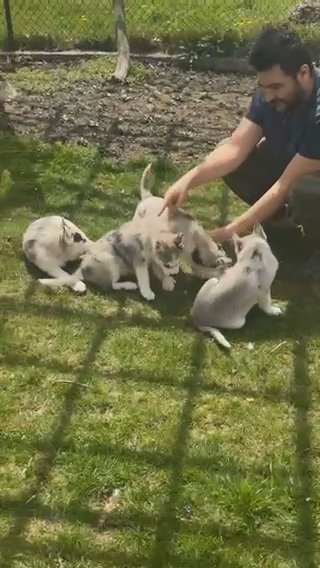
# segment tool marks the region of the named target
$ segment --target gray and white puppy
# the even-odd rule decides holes
[[[152,164],[149,164],[144,171],[141,179],[140,192],[141,199],[135,211],[133,219],[144,218],[150,226],[156,221],[160,219],[164,230],[170,230],[177,233],[182,233],[184,238],[184,255],[194,274],[203,279],[207,279],[216,276],[220,276],[224,271],[232,262],[227,256],[223,248],[215,243],[199,222],[194,219],[190,214],[180,208],[176,208],[166,209],[159,218],[159,214],[163,206],[164,198],[154,196],[146,186],[147,177],[150,183]]]
[[[201,331],[210,333],[217,342],[225,348],[230,349],[231,345],[225,338],[218,328],[233,329],[239,329],[243,327],[246,321],[246,315],[256,303],[267,315],[276,316],[282,314],[282,309],[272,304],[270,289],[278,269],[278,262],[271,250],[261,226],[257,224],[254,229],[253,233],[242,238],[236,237],[234,241],[237,258],[236,263],[223,274],[220,280],[213,278],[207,281],[199,291],[192,306],[191,313],[195,326]]]
[[[150,267],[155,275],[161,281],[163,290],[172,291],[176,285],[173,276],[179,272],[180,259],[183,249],[183,235],[163,229],[160,220],[156,221],[150,226],[146,224],[144,219],[131,220],[115,230],[108,233],[95,242],[90,241],[84,233],[70,221],[58,216],[37,219],[28,228],[23,237],[23,248],[26,258],[53,278],[42,278],[38,282],[50,287],[60,287],[67,286],[80,293],[85,292],[86,288],[84,281],[93,283],[104,290],[110,288],[132,290],[139,288],[143,297],[148,300],[153,300],[155,296],[150,287],[149,271]],[[71,275],[61,268],[68,262],[82,259],[78,269]],[[137,283],[129,281],[120,283],[120,279],[129,275],[136,276]]]
[[[81,277],[84,281],[93,283],[104,291],[110,288],[114,290],[134,290],[139,288],[141,295],[147,300],[153,300],[155,295],[150,286],[149,270],[151,267],[155,275],[161,281],[163,289],[171,291],[175,285],[174,275],[178,272],[180,259],[183,249],[183,235],[161,230],[156,226],[147,229],[143,220],[135,220],[126,223],[117,229],[108,233],[99,239],[83,258],[78,273],[74,275],[75,280]],[[137,283],[130,281],[120,281],[120,279],[131,275],[136,276]]]
[[[127,222],[117,229],[109,232],[94,243],[90,241],[90,246],[86,247],[86,251],[81,257],[81,263],[79,267],[73,274],[69,274],[57,268],[53,269],[50,263],[54,257],[50,253],[54,241],[46,223],[43,238],[39,240],[47,245],[41,257],[42,262],[39,262],[39,253],[37,265],[56,278],[41,279],[40,282],[51,287],[57,287],[68,286],[79,292],[86,289],[84,282],[91,282],[104,291],[110,288],[117,290],[134,290],[138,288],[145,299],[153,300],[155,296],[150,287],[149,271],[150,267],[162,283],[163,290],[172,290],[175,285],[174,275],[179,271],[179,263],[183,248],[183,235],[161,230],[155,222],[152,228],[145,226],[144,220],[139,219]],[[32,235],[25,235],[24,248],[31,259],[33,259],[32,248]],[[137,282],[119,280],[130,275],[136,276]]]
[[[68,261],[75,261],[80,259],[82,255],[88,251],[92,243],[85,233],[70,221],[60,216],[46,216],[38,219],[32,222],[24,233],[22,243],[23,251],[28,260],[52,278],[45,278],[38,280],[43,284],[52,286],[57,282],[62,282],[73,289],[75,292],[82,293],[86,290],[86,285],[80,280],[70,279],[69,275],[62,267],[66,265]]]

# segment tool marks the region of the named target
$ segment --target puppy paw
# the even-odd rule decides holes
[[[52,279],[46,278],[40,278],[42,279],[38,279],[37,282],[42,285],[47,286],[51,286],[51,282],[49,281]]]
[[[145,290],[141,291],[141,295],[144,296],[142,297],[148,301],[151,301],[155,299],[155,295],[154,293],[151,289],[149,290]]]
[[[266,311],[267,315],[274,316],[278,316],[283,315],[285,311],[284,308],[281,307],[276,305],[273,305]]]
[[[81,294],[85,293],[86,291],[86,287],[85,283],[79,280],[79,281],[75,283],[72,287],[72,288],[76,293]]]
[[[135,282],[133,282],[127,281],[129,282],[124,282],[123,285],[122,289],[127,290],[137,290],[138,286]]]
[[[175,287],[175,283],[176,285],[174,278],[173,278],[169,276],[167,277],[165,277],[162,281],[162,286],[163,290],[168,291],[173,291]]]

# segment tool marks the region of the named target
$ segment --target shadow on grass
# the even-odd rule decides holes
[[[46,318],[62,319],[66,322],[82,321],[85,323],[90,322],[98,326],[106,326],[109,331],[124,326],[129,328],[140,327],[147,329],[161,330],[172,329],[178,332],[189,332],[205,342],[209,348],[218,349],[212,341],[194,331],[189,321],[180,311],[169,314],[164,318],[156,318],[141,314],[128,315],[122,310],[108,316],[101,315],[99,311],[83,311],[55,304],[38,304],[30,299],[38,287],[32,283],[26,291],[26,302],[19,302],[9,297],[0,297],[0,308],[4,320],[12,314],[19,314],[40,315]],[[272,403],[294,403],[297,409],[300,408],[300,399],[295,397],[294,393],[287,393],[278,390],[254,389],[237,385],[228,386],[220,383],[216,380],[210,380],[199,387],[201,391],[223,397],[228,396],[237,396],[241,398],[253,398]],[[119,381],[165,385],[183,390],[188,390],[190,382],[185,380],[181,381],[167,372],[152,372],[144,373],[140,369],[138,375],[126,369],[115,372],[99,370],[100,376],[106,379],[115,379]],[[64,363],[58,356],[42,362],[41,357],[27,353],[7,352],[3,351],[1,357],[2,362],[10,367],[21,366],[34,366],[59,372],[63,374],[74,374],[74,366]],[[292,325],[281,330],[281,335],[276,335],[277,326],[275,321],[270,328],[270,336],[266,335],[265,329],[261,330],[260,340],[262,341],[266,338],[281,340],[296,340],[296,330],[291,333]],[[126,298],[125,293],[117,296],[115,292],[113,299],[117,299],[119,305],[124,305]],[[313,327],[304,330],[307,337],[313,333]],[[226,356],[221,350],[218,357],[232,357],[227,352]],[[251,324],[258,338],[255,322],[251,320]],[[246,338],[241,337],[239,341],[242,345]],[[261,321],[266,317],[261,314]],[[259,316],[255,316],[258,322]],[[85,297],[81,301],[85,302]]]
[[[317,532],[314,511],[313,477],[311,464],[312,460],[312,449],[311,438],[312,434],[310,421],[311,401],[311,386],[308,369],[308,361],[306,343],[305,339],[301,339],[296,344],[294,348],[294,379],[292,387],[293,392],[292,397],[294,402],[295,412],[295,425],[296,461],[296,496],[297,518],[297,540],[300,544],[299,553],[297,560],[298,566],[302,568],[316,568],[315,547],[317,540]]]
[[[71,384],[66,396],[50,440],[47,445],[43,450],[38,463],[36,476],[34,482],[21,495],[20,499],[26,506],[31,500],[35,505],[39,497],[48,482],[58,452],[64,435],[69,424],[77,402],[82,393],[82,387],[79,383],[85,381],[95,358],[106,336],[106,330],[104,326],[98,326],[92,341],[90,349],[75,380],[79,381]],[[17,514],[16,519],[13,524],[7,535],[0,539],[0,552],[2,552],[2,566],[7,568],[15,564],[16,555],[19,554],[19,549],[25,550],[26,543],[24,536],[28,523],[28,519],[25,515]]]
[[[184,467],[189,463],[202,468],[214,468],[217,456],[197,461],[188,458],[188,445],[194,410],[200,392],[211,392],[222,395],[264,397],[275,402],[287,400],[277,394],[254,393],[240,387],[227,388],[217,383],[206,385],[201,381],[205,343],[207,339],[196,333],[191,357],[189,378],[180,385],[170,374],[164,376],[123,373],[116,379],[166,384],[184,389],[185,399],[171,455],[143,455],[118,448],[92,446],[89,451],[121,456],[127,460],[144,459],[161,467],[170,468],[169,490],[157,519],[140,512],[123,515],[109,514],[108,527],[153,528],[155,535],[153,547],[149,559],[120,552],[103,553],[92,549],[85,554],[90,561],[109,563],[115,566],[149,566],[153,568],[164,568],[169,565],[184,567],[202,566],[208,568],[218,564],[231,568],[231,564],[216,551],[209,555],[198,556],[196,561],[182,554],[177,557],[171,551],[174,539],[179,532],[197,532],[219,536],[229,541],[251,548],[262,546],[271,551],[278,550],[285,558],[292,557],[300,568],[311,568],[315,565],[315,543],[316,533],[313,506],[313,487],[311,471],[311,434],[309,421],[310,401],[310,381],[308,375],[306,355],[306,340],[319,332],[318,296],[306,290],[306,284],[296,285],[280,284],[277,294],[290,300],[286,316],[278,319],[269,318],[255,310],[249,317],[246,329],[228,334],[234,346],[252,340],[258,344],[270,339],[296,341],[294,353],[294,382],[289,402],[294,403],[296,414],[297,536],[295,544],[280,538],[270,538],[256,533],[249,535],[213,523],[203,526],[194,521],[187,523],[180,518],[179,511],[184,480]],[[0,308],[5,317],[13,313],[33,313],[67,320],[92,321],[97,326],[90,349],[82,364],[76,370],[56,359],[42,365],[46,369],[51,368],[58,372],[73,374],[74,380],[67,393],[50,440],[39,448],[40,454],[35,481],[14,500],[4,498],[0,501],[1,509],[15,517],[11,529],[0,541],[3,567],[12,568],[15,564],[17,555],[26,553],[36,556],[48,557],[48,545],[27,542],[25,535],[29,520],[35,517],[45,519],[67,519],[71,522],[87,523],[98,530],[98,513],[75,505],[62,511],[52,510],[40,503],[40,495],[48,483],[59,449],[70,449],[70,445],[64,443],[64,437],[77,403],[83,392],[80,383],[88,381],[98,352],[109,330],[120,325],[137,325],[158,329],[173,327],[178,332],[192,328],[188,315],[193,298],[202,283],[195,278],[180,275],[174,293],[165,295],[159,288],[154,305],[163,318],[157,319],[140,316],[128,317],[122,310],[127,294],[114,293],[109,295],[120,303],[118,313],[108,318],[95,311],[87,312],[61,306],[41,305],[34,301],[36,286],[32,282],[26,291],[24,303],[5,296],[0,299]],[[42,367],[41,359],[31,355],[13,353],[3,354],[2,361],[11,368],[17,365]],[[82,560],[84,553],[56,539],[50,546],[50,554],[59,554],[62,546],[65,557]],[[90,185],[100,167],[101,161],[99,153],[85,185],[79,189],[74,206],[81,208],[87,193],[86,184]],[[13,177],[19,185],[27,177],[29,185],[36,184],[36,175],[32,166],[21,174],[13,159]],[[35,210],[44,206],[45,200],[30,192],[30,207]],[[121,206],[123,199],[119,194],[112,204],[107,204],[103,214],[112,217],[115,205]],[[10,190],[2,204],[5,209],[19,205]],[[221,224],[227,219],[228,200],[222,193],[221,202]],[[16,140],[13,145],[15,151],[30,155]],[[8,166],[4,157],[0,156],[1,172]],[[50,160],[50,150],[43,159]],[[237,463],[230,467],[237,472]],[[232,568],[238,568],[233,561]]]
[[[271,551],[276,551],[285,558],[294,558],[300,568],[315,566],[315,522],[313,510],[313,492],[311,470],[311,435],[308,415],[310,408],[310,383],[308,379],[305,338],[295,342],[294,355],[294,375],[291,400],[296,409],[297,533],[296,542],[288,542],[284,539],[265,536],[256,532],[248,534],[215,524],[199,525],[194,521],[181,520],[181,496],[184,480],[183,472],[186,465],[208,469],[214,468],[217,455],[203,459],[188,458],[188,443],[194,410],[199,393],[208,389],[226,394],[225,389],[218,385],[208,386],[201,384],[204,350],[204,338],[196,334],[191,358],[189,378],[181,386],[171,377],[135,377],[121,373],[121,380],[157,381],[183,388],[185,392],[185,400],[171,455],[155,455],[106,446],[88,447],[85,451],[102,453],[128,460],[143,460],[171,471],[168,494],[158,519],[140,512],[121,514],[111,513],[107,518],[108,529],[119,528],[154,530],[155,536],[154,546],[149,559],[113,552],[104,553],[93,550],[87,551],[86,559],[98,562],[113,562],[116,567],[127,563],[131,566],[147,565],[153,568],[161,568],[169,565],[189,567],[194,566],[195,560],[182,555],[177,556],[171,553],[171,547],[177,533],[201,531],[201,534],[216,535],[230,542],[252,548],[261,547]],[[3,566],[8,568],[14,565],[16,554],[28,553],[43,556],[47,556],[47,548],[40,543],[30,543],[25,540],[24,535],[29,519],[34,518],[48,519],[52,518],[85,523],[98,530],[99,517],[97,513],[75,504],[61,511],[45,506],[38,501],[39,495],[46,485],[55,462],[56,452],[72,450],[70,443],[64,444],[63,437],[83,388],[75,382],[70,388],[63,405],[54,431],[48,444],[33,446],[41,452],[36,479],[29,489],[16,499],[4,498],[0,501],[2,510],[17,517],[11,530],[0,542],[0,547],[3,551]],[[97,326],[90,350],[80,369],[75,370],[56,361],[52,361],[52,368],[63,373],[74,373],[75,381],[85,382],[93,367],[96,355],[106,335],[106,330],[127,320],[119,299],[119,313],[113,318],[104,318],[96,314],[81,314],[94,320]],[[25,305],[28,311],[69,319],[77,318],[77,312],[60,307],[38,306],[27,301]],[[197,565],[208,568],[218,561],[232,567],[221,551],[213,551],[209,554],[197,556]],[[3,363],[10,365],[41,365],[41,361],[32,356],[19,360],[19,354],[12,354],[12,358],[5,356]],[[61,543],[64,556],[73,559],[79,558],[84,554],[65,542]],[[250,391],[230,388],[230,395],[250,396]],[[132,318],[132,322],[147,325],[157,324],[145,318]],[[232,464],[227,465],[228,474],[241,473],[236,464]],[[17,309],[16,303],[7,301],[7,314]],[[50,547],[51,552],[59,552],[59,538]],[[159,323],[161,327],[170,325],[170,317]],[[177,329],[181,329],[179,320],[173,317],[171,323],[177,323]]]
[[[59,195],[57,195],[57,203],[48,205],[47,198],[52,191],[52,180],[49,175],[48,185],[44,178],[50,171],[50,167],[57,154],[57,144],[45,144],[6,133],[0,133],[0,217],[10,217],[18,208],[28,207],[31,212],[39,216],[53,214],[64,215],[76,219],[79,214],[90,215],[102,220],[121,219],[121,223],[128,220],[133,213],[138,201],[138,190],[136,196],[128,192],[118,194],[114,191],[110,196],[94,187],[94,182],[99,172],[109,173],[113,175],[119,172],[124,172],[126,168],[116,167],[110,162],[103,161],[103,149],[98,146],[95,152],[94,159],[82,183],[71,183],[64,175],[63,164],[61,164],[61,177],[54,171],[54,178],[58,189],[63,197],[63,203],[59,205]],[[84,205],[86,199],[91,200],[100,199],[100,206],[88,203]],[[66,203],[65,194],[71,195]]]
[[[183,485],[183,472],[187,455],[187,450],[190,432],[192,426],[193,412],[197,401],[197,397],[201,383],[201,373],[203,364],[204,352],[203,341],[201,337],[197,337],[194,342],[191,358],[189,380],[184,404],[174,444],[172,450],[172,461],[171,476],[167,498],[164,504],[157,523],[155,541],[150,561],[150,566],[157,568],[168,565],[170,554],[170,548],[172,540],[179,529],[179,523],[178,510],[181,492]]]
[[[172,566],[190,568],[197,566],[208,568],[220,564],[229,568],[242,568],[244,563],[230,563],[223,552],[213,550],[208,553],[199,554],[195,557],[181,553],[177,554],[169,554],[169,547],[176,527],[176,523],[163,528],[167,533],[163,532],[159,536],[159,524],[156,518],[141,511],[132,513],[125,511],[121,516],[110,512],[105,519],[108,530],[119,529],[146,531],[154,530],[158,536],[165,537],[164,546],[164,551],[159,550],[159,557],[149,559],[145,556],[119,551],[99,551],[93,547],[85,550],[77,548],[58,535],[53,539],[44,544],[40,541],[29,541],[21,539],[19,550],[20,554],[29,554],[36,558],[51,558],[56,555],[72,561],[83,560],[90,562],[112,562],[111,566],[139,566]],[[287,542],[280,538],[266,536],[258,534],[251,535],[216,523],[201,524],[196,521],[180,521],[180,532],[186,535],[191,535],[198,532],[209,537],[217,537],[235,545],[246,547],[253,551],[262,547],[271,552],[277,551],[283,558],[293,560],[296,552],[294,543]],[[31,504],[25,505],[18,501],[1,499],[0,504],[4,511],[15,515],[19,515],[28,523],[29,519],[35,518],[50,521],[66,521],[77,524],[81,522],[90,526],[98,532],[99,516],[94,512],[76,505],[60,511],[40,504]],[[168,517],[166,524],[173,519]]]
[[[164,503],[158,519],[141,511],[132,512],[110,513],[105,520],[108,530],[124,528],[134,530],[154,530],[155,534],[154,546],[149,559],[119,551],[101,552],[93,548],[85,551],[79,550],[58,536],[50,544],[50,556],[57,554],[72,561],[84,558],[92,562],[111,562],[116,566],[149,566],[153,568],[164,567],[168,565],[190,567],[195,565],[195,559],[182,553],[178,556],[171,553],[171,545],[177,533],[192,534],[200,532],[209,536],[218,536],[232,543],[252,548],[263,547],[271,551],[278,550],[285,558],[294,556],[294,543],[288,543],[280,538],[271,538],[258,534],[247,534],[214,523],[200,524],[196,521],[181,520],[181,496],[184,480],[184,467],[191,462],[188,457],[188,442],[193,419],[193,411],[197,403],[197,397],[201,389],[201,376],[204,353],[203,338],[196,336],[194,343],[190,365],[190,373],[186,390],[186,395],[171,454],[163,463],[157,463],[157,454],[154,455],[155,464],[170,469],[171,473],[167,498]],[[31,542],[23,537],[30,519],[66,520],[72,523],[82,522],[99,531],[99,513],[75,504],[62,510],[44,505],[38,500],[39,495],[46,485],[58,451],[67,449],[62,440],[82,388],[74,384],[67,395],[55,430],[49,444],[38,448],[42,453],[35,482],[28,491],[16,499],[0,499],[1,511],[16,516],[16,521],[8,535],[0,543],[3,548],[3,565],[7,568],[13,566],[17,554],[29,554],[33,556],[46,558],[48,554],[48,542],[44,545],[40,542]],[[105,329],[98,328],[81,372],[77,373],[76,378],[83,381],[105,336]],[[196,565],[209,568],[218,560],[230,567],[242,566],[234,563],[228,563],[222,552],[212,550],[213,553],[197,556]],[[105,449],[106,455],[113,455],[127,460],[129,456],[121,453],[121,448]],[[132,450],[131,459],[135,461],[140,457]],[[208,467],[208,464],[198,463],[198,467]]]
[[[33,279],[26,288],[25,301],[17,300],[9,296],[2,295],[0,299],[0,307],[4,313],[15,312],[37,313],[50,317],[98,322],[108,321],[110,325],[114,326],[118,323],[132,325],[145,325],[155,329],[166,328],[172,326],[178,330],[189,330],[195,332],[190,315],[190,309],[195,296],[202,284],[201,279],[182,273],[178,276],[176,288],[173,292],[163,292],[158,282],[152,280],[152,287],[156,293],[156,297],[151,306],[156,310],[161,318],[148,317],[140,315],[128,318],[123,314],[121,321],[116,318],[111,321],[93,309],[89,311],[58,305],[51,306],[49,302],[45,304],[37,304],[36,295],[39,286]],[[312,337],[318,335],[320,330],[320,309],[318,293],[313,284],[285,282],[280,282],[275,288],[274,298],[281,301],[285,299],[287,306],[285,315],[277,317],[270,317],[261,312],[258,308],[254,308],[248,316],[246,325],[239,331],[227,330],[225,333],[233,347],[242,347],[249,341],[253,341],[257,347],[262,346],[265,341],[288,341],[305,337]],[[124,302],[129,298],[144,306],[148,304],[137,291],[130,293],[119,291],[108,291],[105,295],[91,286],[87,293],[101,299],[105,296],[117,302]],[[30,271],[33,277],[39,277],[43,274],[32,265]],[[230,353],[220,350],[220,356],[231,357]],[[208,338],[206,340],[214,346],[215,342]],[[74,294],[70,290],[65,290],[65,294]],[[25,260],[21,254],[21,261]],[[81,302],[86,301],[85,296]]]
[[[18,136],[6,134],[1,134],[0,139],[0,180],[2,180],[2,188],[0,196],[0,216],[4,217],[9,214],[13,214],[16,209],[22,206],[27,206],[36,211],[40,208],[44,206],[45,201],[44,196],[38,185],[38,175],[36,171],[36,157],[33,143],[26,143]],[[51,151],[49,147],[46,152],[42,155],[41,159],[49,163],[51,156]]]

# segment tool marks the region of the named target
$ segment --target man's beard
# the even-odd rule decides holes
[[[279,112],[289,112],[293,110],[304,100],[305,96],[304,92],[301,86],[297,84],[296,88],[295,93],[291,100],[287,101],[283,99],[277,98],[270,100],[269,104]]]

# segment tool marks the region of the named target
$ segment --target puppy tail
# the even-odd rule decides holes
[[[152,163],[149,163],[149,164],[145,169],[142,175],[140,185],[140,192],[141,200],[143,200],[147,198],[152,196],[152,195],[151,191],[147,188],[146,183],[147,183],[147,179],[151,177],[151,175]]]
[[[208,332],[221,346],[227,349],[231,349],[231,345],[226,339],[222,333],[217,329],[212,327],[206,326],[199,326],[199,329],[204,332]]]

